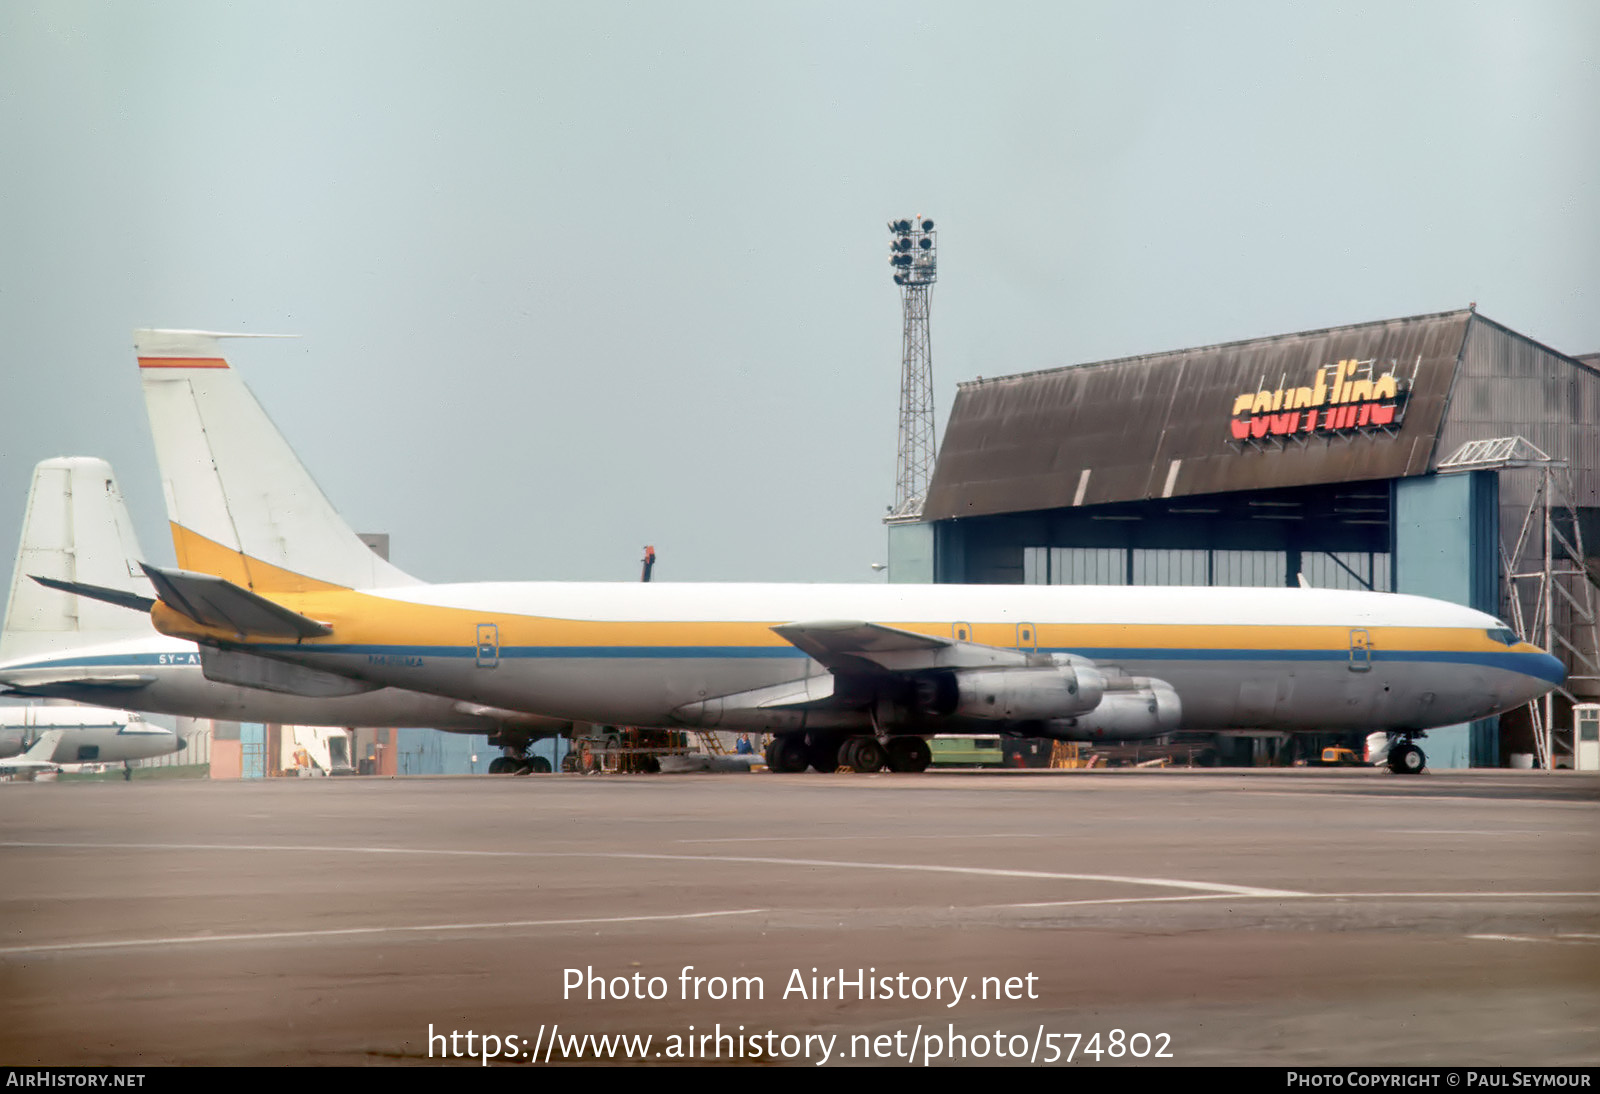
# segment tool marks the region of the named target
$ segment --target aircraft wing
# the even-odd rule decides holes
[[[156,681],[155,675],[130,673],[122,674],[82,675],[67,669],[56,673],[29,676],[25,682],[0,682],[0,686],[12,693],[25,695],[35,691],[42,693],[61,687],[82,688],[95,688],[113,690],[131,690],[144,687]]]
[[[864,673],[873,674],[914,672],[940,668],[962,668],[1028,666],[1029,652],[922,634],[862,621],[821,621],[784,624],[771,629],[834,673]]]
[[[215,682],[304,697],[325,698],[353,695],[378,690],[379,685],[314,669],[289,662],[260,657],[244,651],[203,646],[201,650],[202,672],[206,679]]]
[[[551,735],[564,734],[573,727],[571,720],[538,715],[464,701],[454,703],[454,708],[459,714],[482,718],[496,725],[527,729]]]
[[[166,570],[140,563],[154,585],[162,602],[201,624],[230,630],[239,635],[294,638],[319,637],[333,633],[330,627],[219,577],[180,570]]]

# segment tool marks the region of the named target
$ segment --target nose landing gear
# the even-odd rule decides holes
[[[1390,771],[1395,774],[1416,775],[1422,772],[1426,765],[1426,756],[1422,749],[1415,744],[1410,734],[1396,734],[1391,739],[1386,762]]]

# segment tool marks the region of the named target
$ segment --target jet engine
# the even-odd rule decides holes
[[[996,721],[1027,721],[1056,719],[1088,712],[1100,705],[1107,681],[1097,670],[1084,665],[1058,664],[1045,666],[962,670],[931,675],[918,681],[917,705],[928,713]]]
[[[1086,713],[1072,717],[1051,719],[1045,724],[1046,735],[1061,740],[1132,740],[1161,736],[1176,730],[1181,722],[1182,708],[1179,696],[1167,682],[1155,678],[1132,677],[1117,681],[1115,690],[1107,690],[1098,705]]]

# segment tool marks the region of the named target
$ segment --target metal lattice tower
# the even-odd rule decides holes
[[[929,294],[937,275],[934,221],[917,217],[889,222],[891,245],[890,261],[894,282],[900,287],[903,317],[903,353],[895,502],[890,508],[888,520],[914,520],[921,516],[936,454],[929,309]]]
[[[1600,682],[1600,589],[1588,567],[1568,461],[1552,458],[1520,436],[1468,442],[1437,466],[1440,473],[1489,470],[1503,474],[1531,468],[1539,477],[1526,509],[1514,545],[1500,547],[1502,594],[1513,627],[1520,637],[1539,645],[1567,664],[1568,684]],[[1572,765],[1576,745],[1572,726],[1555,727],[1554,695],[1557,691],[1574,704],[1580,700],[1571,690],[1558,686],[1528,706],[1539,767],[1547,769]]]

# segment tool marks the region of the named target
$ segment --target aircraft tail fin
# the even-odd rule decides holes
[[[55,768],[57,764],[53,758],[66,731],[54,729],[40,733],[27,750],[10,763],[10,766],[21,768]]]
[[[152,586],[139,567],[141,551],[111,467],[106,461],[88,457],[47,459],[35,467],[0,640],[0,660],[103,643],[152,633],[148,618],[109,603],[81,598],[57,583],[98,587],[143,600],[153,596]],[[33,574],[51,580],[45,584],[33,581]]]
[[[420,583],[375,554],[342,519],[222,352],[220,339],[239,336],[194,331],[136,330],[135,345],[180,569],[215,574],[247,590],[271,593],[313,591],[332,588],[376,588],[415,585]]]

